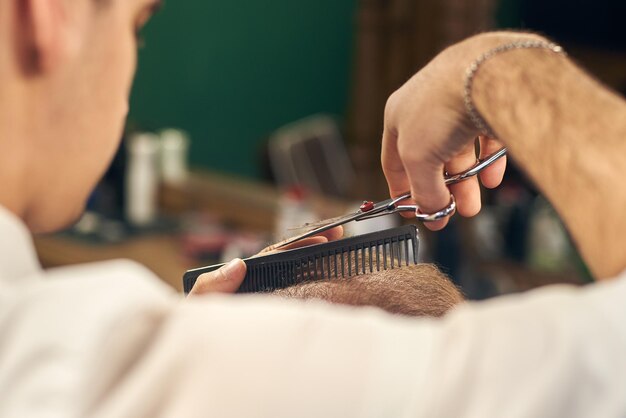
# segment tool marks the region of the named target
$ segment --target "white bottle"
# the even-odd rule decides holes
[[[157,195],[159,179],[157,165],[157,159],[159,148],[159,137],[153,134],[143,133],[131,136],[127,142],[128,156],[126,174],[126,198],[125,213],[127,221],[132,225],[140,227],[149,225],[155,221],[157,214]]]
[[[186,180],[188,171],[187,163],[189,144],[189,138],[184,132],[176,129],[167,129],[160,132],[161,142],[161,151],[160,156],[161,172],[161,176],[165,184],[181,184]]]

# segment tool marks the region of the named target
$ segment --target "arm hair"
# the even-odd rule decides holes
[[[512,156],[552,203],[566,224],[583,257],[597,278],[613,277],[626,268],[626,189],[619,180],[626,165],[626,102],[587,74],[566,57],[543,50],[526,49],[502,53],[483,63],[474,80],[472,94],[477,108],[498,136],[508,147]]]

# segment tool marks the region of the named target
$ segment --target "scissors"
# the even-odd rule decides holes
[[[456,210],[456,202],[454,196],[450,193],[450,203],[444,208],[434,213],[429,214],[421,213],[416,205],[400,205],[399,203],[411,197],[411,193],[407,192],[397,197],[378,202],[365,201],[357,211],[335,218],[328,219],[303,226],[305,228],[314,228],[302,234],[291,238],[281,243],[275,248],[280,248],[301,240],[321,233],[325,231],[353,221],[360,221],[402,212],[413,212],[417,220],[424,222],[429,222],[436,221],[454,214]],[[466,171],[453,175],[444,177],[444,181],[447,186],[461,182],[475,176],[483,170],[493,164],[507,153],[507,148],[502,149],[481,160],[477,160],[476,164]]]

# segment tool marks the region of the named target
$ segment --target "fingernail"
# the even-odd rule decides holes
[[[241,266],[242,260],[237,258],[232,260],[222,267],[223,275],[222,277],[226,280],[231,280],[237,270],[241,268]]]

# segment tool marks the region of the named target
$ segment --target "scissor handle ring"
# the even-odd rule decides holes
[[[470,168],[460,173],[452,175],[445,173],[445,178],[444,180],[446,185],[450,185],[458,183],[468,179],[479,174],[483,170],[495,163],[499,159],[507,154],[507,148],[503,148],[481,160],[477,160],[475,164]]]
[[[477,160],[476,164],[469,169],[456,175],[446,176],[445,181],[446,185],[456,184],[476,175],[497,161],[497,160],[506,155],[507,151],[507,148],[503,148],[481,160]],[[423,222],[431,222],[439,220],[454,214],[456,210],[456,203],[454,195],[450,194],[451,198],[448,206],[432,214],[426,214],[420,213],[419,209],[416,210],[416,218]]]
[[[442,209],[436,212],[428,214],[422,213],[420,212],[419,207],[416,211],[415,218],[423,222],[433,222],[445,218],[454,214],[456,210],[456,201],[454,195],[450,194],[450,201],[449,205]]]
[[[456,201],[454,195],[450,194],[450,203],[444,208],[436,212],[428,214],[421,212],[419,208],[415,205],[399,205],[394,207],[393,213],[402,212],[406,212],[413,211],[417,220],[424,222],[434,222],[454,214],[456,210]]]

